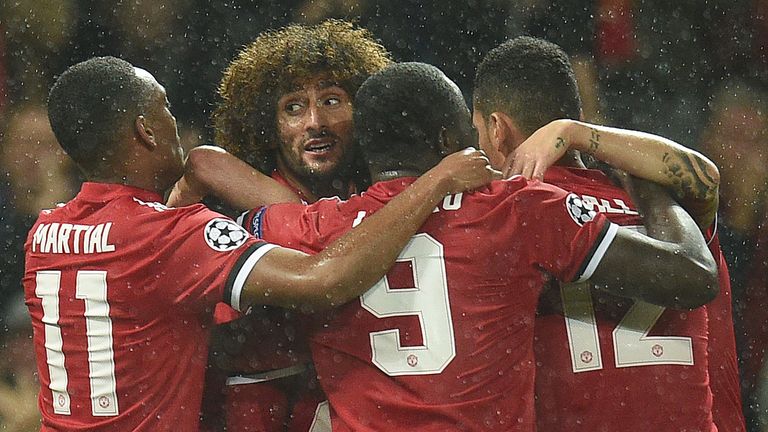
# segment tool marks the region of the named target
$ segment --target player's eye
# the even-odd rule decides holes
[[[325,98],[324,104],[330,106],[339,105],[341,102],[340,98],[333,96],[335,97],[330,97],[326,99]]]
[[[284,109],[286,113],[291,114],[296,114],[300,112],[304,106],[300,103],[296,102],[290,102],[286,104]]]

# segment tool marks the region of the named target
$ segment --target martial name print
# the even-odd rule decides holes
[[[41,223],[37,228],[33,237],[32,246],[32,252],[60,254],[86,254],[110,252],[115,251],[115,246],[109,242],[109,234],[113,222],[102,223],[95,225],[86,225],[54,222],[49,224]]]

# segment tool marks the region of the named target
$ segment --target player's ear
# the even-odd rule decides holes
[[[134,122],[134,126],[137,137],[140,143],[148,149],[148,150],[153,151],[157,146],[153,129],[147,124],[146,118],[142,115],[139,115]]]
[[[445,126],[442,126],[440,130],[438,139],[437,143],[438,149],[439,154],[444,157],[453,152],[452,150],[454,147],[447,129]]]
[[[489,140],[493,148],[505,155],[507,154],[502,151],[502,149],[504,142],[507,138],[507,129],[500,113],[494,112],[489,116],[488,129]]]
[[[522,133],[512,118],[505,114],[500,112],[493,112],[490,117],[491,122],[490,126],[491,130],[489,132],[492,145],[501,153],[505,156],[509,154],[519,145],[524,141],[526,137]]]

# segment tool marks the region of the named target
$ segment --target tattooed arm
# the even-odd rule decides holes
[[[527,177],[543,177],[544,171],[563,157],[568,149],[577,150],[637,177],[660,184],[671,191],[702,229],[706,229],[713,222],[718,206],[719,171],[714,163],[701,154],[671,140],[652,134],[591,124],[573,120],[556,120],[539,129],[514,150],[507,159],[504,175],[522,174]]]

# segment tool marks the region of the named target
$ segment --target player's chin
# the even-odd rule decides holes
[[[329,175],[335,173],[338,169],[341,163],[341,158],[337,155],[329,155],[325,156],[316,156],[304,159],[304,165],[306,170],[311,173],[321,175]]]
[[[329,179],[334,178],[338,175],[339,171],[337,164],[329,165],[321,165],[315,164],[311,166],[306,166],[304,171],[307,178],[312,178],[318,181],[325,181]]]

